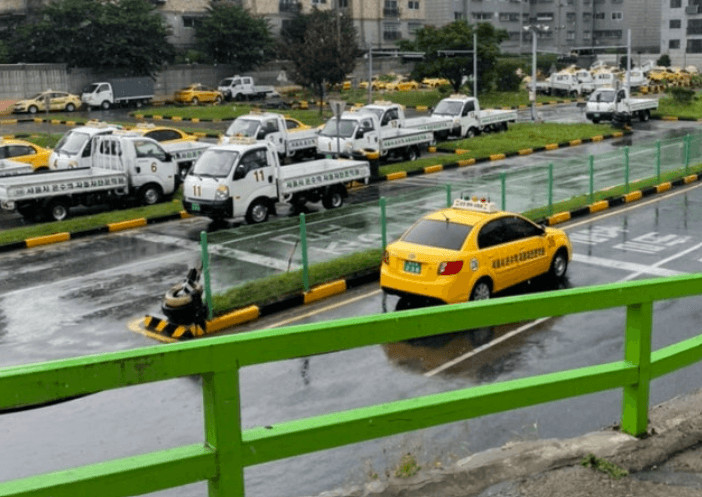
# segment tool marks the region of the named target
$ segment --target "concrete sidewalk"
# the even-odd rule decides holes
[[[392,477],[386,481],[373,481],[361,487],[348,488],[324,493],[325,497],[351,496],[454,497],[577,497],[592,496],[603,497],[644,496],[677,497],[702,496],[702,390],[688,396],[676,398],[650,409],[649,435],[641,440],[622,433],[613,427],[572,439],[562,440],[556,439],[515,443],[474,455],[459,461],[450,469],[425,471],[407,479]],[[581,464],[592,455],[596,456],[595,461],[600,470]],[[618,478],[611,475],[623,469],[628,473]]]

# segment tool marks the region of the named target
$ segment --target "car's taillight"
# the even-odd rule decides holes
[[[389,257],[390,257],[388,252],[387,250],[383,252],[383,263],[387,265],[389,264]]]
[[[463,261],[453,261],[449,262],[443,262],[439,265],[438,270],[438,275],[450,275],[457,274],[461,270],[463,265]]]

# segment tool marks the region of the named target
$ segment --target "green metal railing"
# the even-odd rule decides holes
[[[187,446],[1,483],[0,496],[17,496],[136,495],[208,479],[210,497],[244,496],[243,469],[249,466],[433,426],[616,388],[623,388],[621,427],[626,432],[637,436],[646,432],[650,381],[702,359],[702,334],[651,353],[653,302],[702,295],[702,274],[596,286],[436,307],[204,339],[190,342],[0,369],[0,409],[19,408],[106,390],[194,375],[202,376],[204,423],[204,443]],[[242,430],[238,374],[241,367],[463,330],[466,322],[477,328],[518,322],[549,316],[587,312],[626,306],[625,355],[620,361],[430,395]]]

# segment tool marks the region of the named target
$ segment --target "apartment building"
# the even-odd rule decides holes
[[[509,38],[502,46],[503,51],[515,53],[531,52],[532,33],[536,32],[538,50],[568,55],[573,47],[590,47],[625,46],[627,42],[627,29],[631,29],[633,54],[659,52],[661,33],[661,3],[669,0],[434,0],[435,5],[427,12],[427,22],[439,26],[454,20],[464,19],[471,23],[488,22],[508,32]],[[523,29],[528,26],[546,28],[536,31]]]
[[[669,55],[673,65],[686,66],[690,64],[698,66],[702,65],[702,0],[663,0],[661,34],[661,52]]]

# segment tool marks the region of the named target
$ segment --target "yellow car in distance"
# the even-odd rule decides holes
[[[410,299],[420,297],[445,303],[454,303],[487,299],[497,292],[542,275],[549,275],[558,279],[563,278],[572,255],[572,246],[566,233],[558,229],[541,226],[520,215],[498,210],[494,203],[474,198],[470,200],[456,199],[452,207],[425,215],[406,231],[399,240],[388,245],[383,255],[380,282],[381,288],[387,293]]]
[[[28,99],[20,100],[15,103],[13,109],[13,113],[28,113],[33,114],[46,111],[46,101],[48,97],[50,111],[58,111],[73,112],[81,107],[82,104],[80,96],[61,91],[47,90]]]
[[[35,171],[44,170],[48,170],[48,163],[52,150],[47,148],[42,147],[27,141],[11,138],[0,138],[0,159],[9,159],[20,162],[26,163],[31,165]]]
[[[161,143],[167,144],[194,141],[198,141],[198,137],[196,135],[190,134],[177,128],[162,126],[158,126],[151,123],[140,123],[128,130],[130,131],[137,132],[146,137],[151,138]]]
[[[214,88],[198,83],[190,85],[175,92],[174,97],[175,102],[196,105],[203,103],[221,103],[224,99],[223,94]]]
[[[444,78],[424,78],[421,83],[426,87],[434,89],[440,86],[449,85],[452,83],[448,79]]]

